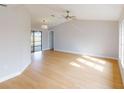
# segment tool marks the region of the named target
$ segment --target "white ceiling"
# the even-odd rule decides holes
[[[41,20],[46,19],[48,23],[49,27],[51,27],[55,26],[64,22],[66,22],[66,20],[61,16],[64,15],[65,15],[65,11],[68,10],[70,10],[72,15],[76,16],[77,19],[82,20],[108,20],[117,21],[119,18],[123,8],[123,5],[113,5],[105,4],[107,5],[99,4],[95,5],[91,4],[93,5],[87,4],[89,5],[85,4],[45,4],[47,5],[43,4],[35,4],[33,5],[25,5],[25,6],[29,11],[31,15],[32,21],[32,26],[35,27],[39,28],[41,25]],[[51,17],[51,15],[55,15],[55,17]]]

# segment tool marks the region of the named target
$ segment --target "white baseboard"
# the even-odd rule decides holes
[[[16,77],[22,74],[24,71],[30,64],[28,65],[26,65],[23,69],[18,72],[11,74],[2,78],[0,78],[0,83],[1,83],[8,80]]]
[[[18,73],[11,74],[5,77],[1,78],[0,79],[0,83],[4,82],[5,81],[15,77],[20,75],[22,72],[16,72]]]
[[[68,53],[81,55],[85,55],[97,57],[104,58],[110,58],[116,60],[118,60],[118,58],[106,56],[97,55],[93,54],[88,54],[84,53],[84,54],[79,52],[69,51],[57,49],[53,49],[56,51],[58,51]]]
[[[49,50],[51,49],[49,48],[44,48],[46,49],[42,49],[42,51]]]

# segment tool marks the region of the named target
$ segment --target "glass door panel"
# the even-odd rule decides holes
[[[34,52],[41,51],[42,49],[42,32],[36,31],[32,31],[31,38],[31,51]]]

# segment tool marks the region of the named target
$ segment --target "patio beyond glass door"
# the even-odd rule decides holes
[[[38,31],[32,31],[31,36],[31,52],[35,52],[42,51],[42,32]]]

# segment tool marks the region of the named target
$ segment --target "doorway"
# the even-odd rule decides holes
[[[35,52],[42,51],[42,32],[40,31],[32,31],[31,34],[31,52]]]
[[[54,31],[50,31],[49,34],[49,46],[51,50],[54,50]]]

